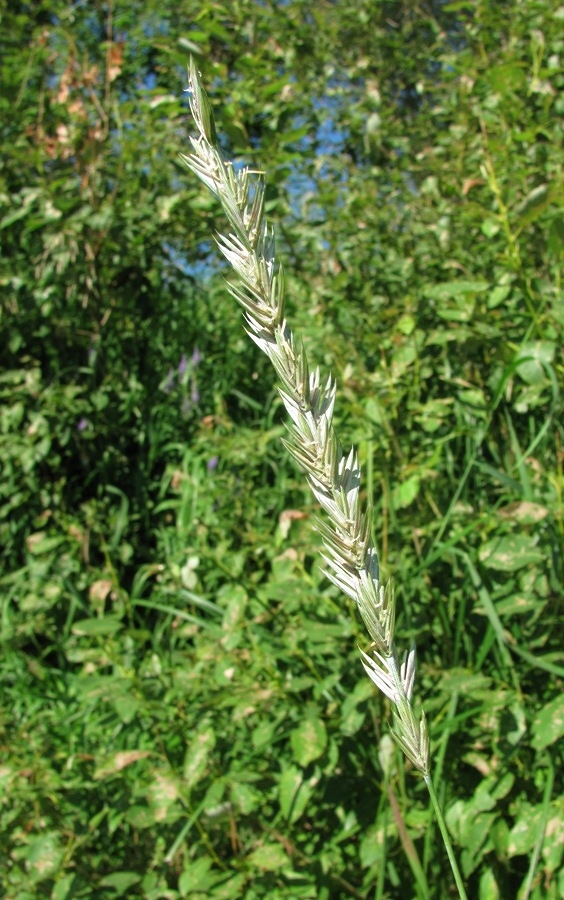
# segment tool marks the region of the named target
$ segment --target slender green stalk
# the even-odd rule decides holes
[[[425,774],[424,778],[431,800],[442,837],[461,900],[467,900],[467,896],[452,845],[440,803],[437,796],[430,774]]]
[[[435,756],[433,770],[436,783],[440,786],[443,772],[444,764],[451,732],[450,724],[453,720],[455,716],[459,698],[458,692],[454,692],[450,697],[443,734]],[[431,848],[434,842],[435,830],[430,820],[425,836],[424,865],[426,870]],[[443,791],[439,790],[437,794],[442,809],[441,799]]]
[[[227,286],[244,311],[246,332],[271,361],[279,378],[279,392],[289,417],[290,440],[283,442],[303,471],[313,495],[326,516],[315,524],[323,539],[327,577],[355,603],[372,640],[368,653],[360,650],[362,664],[369,677],[391,703],[393,714],[392,734],[406,756],[430,784],[429,738],[424,713],[415,710],[412,700],[416,667],[415,646],[400,658],[394,641],[395,605],[392,583],[381,584],[378,557],[371,539],[371,506],[362,504],[360,496],[361,473],[355,448],[344,453],[332,422],[337,387],[331,376],[323,382],[318,368],[311,372],[302,343],[296,340],[285,318],[283,270],[276,260],[274,234],[264,215],[265,194],[263,174],[243,168],[236,171],[219,149],[211,107],[192,59],[189,68],[190,107],[199,135],[191,139],[192,153],[180,157],[217,198],[229,220],[230,230],[216,238],[219,248],[239,278]],[[448,838],[441,813],[439,824],[446,844]],[[435,810],[439,814],[436,798],[433,794]],[[450,849],[451,864],[456,865]]]
[[[543,844],[545,840],[550,810],[550,805],[554,783],[555,772],[553,763],[550,757],[548,757],[548,765],[546,773],[545,788],[543,793],[542,814],[538,830],[538,836],[531,858],[528,872],[522,890],[522,900],[529,900],[533,889],[533,884],[536,871],[541,856]]]

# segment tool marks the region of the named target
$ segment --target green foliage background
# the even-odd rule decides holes
[[[0,507],[0,746],[0,885],[6,898],[397,898],[452,897],[452,878],[420,781],[388,741],[386,704],[362,673],[356,644],[367,645],[354,612],[322,576],[310,497],[279,442],[285,431],[271,371],[244,333],[210,237],[225,226],[213,201],[176,159],[188,142],[185,64],[193,53],[210,91],[226,152],[267,171],[269,205],[287,275],[290,313],[312,359],[339,378],[338,425],[343,442],[358,444],[374,509],[382,568],[396,579],[399,643],[418,643],[418,689],[430,723],[436,781],[472,898],[562,897],[563,586],[562,265],[564,250],[562,158],[564,7],[550,0],[436,2],[200,0],[87,2],[1,0],[0,231],[1,238]]]

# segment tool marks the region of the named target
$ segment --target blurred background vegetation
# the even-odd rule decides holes
[[[418,690],[429,718],[435,774],[471,898],[557,898],[562,896],[563,572],[562,268],[564,243],[562,160],[564,7],[551,0],[333,0],[35,0],[0,0],[0,240],[0,605],[0,887],[6,898],[411,898],[451,898],[453,880],[418,777],[388,741],[386,704],[362,672],[356,648],[367,644],[354,612],[322,575],[311,499],[279,442],[285,428],[271,370],[245,335],[211,236],[225,227],[215,203],[176,158],[187,146],[186,62],[192,53],[209,89],[226,153],[267,171],[269,210],[288,277],[289,313],[312,359],[339,379],[337,424],[344,444],[357,443],[375,509],[375,532],[384,572],[396,579],[399,645],[418,644]]]

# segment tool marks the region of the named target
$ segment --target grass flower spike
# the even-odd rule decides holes
[[[393,712],[392,732],[403,753],[423,775],[461,899],[466,900],[465,891],[430,773],[429,738],[424,714],[415,712],[413,701],[416,661],[414,645],[400,660],[394,639],[395,607],[392,583],[381,584],[377,552],[371,540],[371,506],[360,501],[361,474],[356,451],[343,452],[332,422],[337,387],[331,375],[324,382],[318,369],[310,371],[303,344],[295,338],[285,317],[283,269],[276,260],[274,234],[264,215],[265,197],[263,174],[244,167],[236,171],[232,162],[225,159],[219,147],[211,107],[192,59],[189,68],[190,107],[199,135],[191,137],[192,153],[180,157],[218,199],[230,224],[229,233],[216,236],[218,246],[238,277],[227,285],[244,312],[247,333],[272,362],[279,380],[279,393],[289,417],[290,439],[283,442],[303,471],[312,493],[326,515],[316,523],[323,540],[327,577],[355,603],[373,642],[368,652],[360,651],[365,672],[391,703]]]
[[[181,158],[219,200],[232,228],[227,234],[217,236],[218,246],[239,278],[227,286],[244,311],[247,333],[270,359],[278,375],[280,395],[290,419],[290,440],[284,443],[302,469],[314,496],[327,516],[316,524],[324,542],[327,577],[355,602],[373,643],[369,653],[361,651],[362,664],[370,678],[391,702],[394,713],[393,735],[408,758],[426,776],[429,772],[429,742],[425,718],[416,714],[412,702],[415,673],[415,647],[400,662],[394,641],[394,597],[391,585],[380,584],[378,557],[371,540],[371,506],[364,508],[360,498],[361,476],[356,450],[344,454],[332,423],[336,386],[331,376],[324,382],[318,369],[310,372],[303,345],[296,340],[284,316],[284,281],[282,267],[276,264],[274,234],[264,215],[264,183],[262,175],[245,168],[236,171],[219,150],[211,108],[193,61],[189,69],[190,107],[199,135],[191,139],[192,153]]]

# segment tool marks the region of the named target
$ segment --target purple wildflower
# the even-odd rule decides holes
[[[207,469],[210,471],[214,471],[217,467],[219,461],[219,457],[217,456],[212,456],[208,461],[207,465]]]
[[[166,379],[163,385],[163,391],[168,394],[172,389],[174,382],[175,374],[173,370],[169,369]]]

